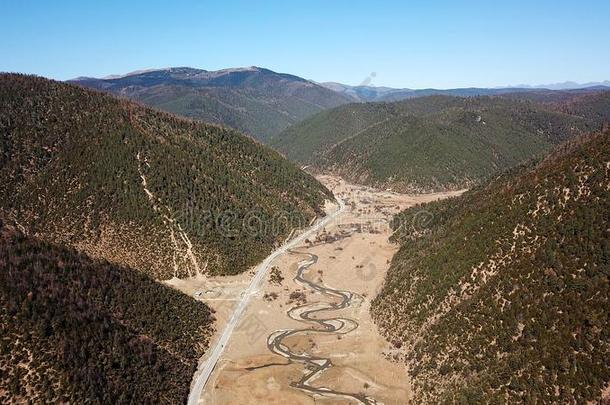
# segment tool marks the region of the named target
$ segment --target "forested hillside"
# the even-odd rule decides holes
[[[267,255],[273,246],[287,236],[293,226],[305,223],[321,213],[324,200],[332,198],[331,193],[310,176],[287,161],[277,153],[232,130],[183,119],[77,86],[30,76],[3,74],[0,78],[0,176],[3,186],[0,192],[0,211],[25,232],[52,242],[77,248],[91,255],[140,270],[157,278],[184,277],[198,273],[231,274],[241,272]]]
[[[265,69],[256,67],[229,69],[210,71],[185,67],[172,68],[138,72],[119,77],[103,79],[89,78],[78,78],[74,83],[108,92],[142,102],[151,106],[187,117],[224,125],[237,129],[264,141],[280,132],[287,127],[317,112],[353,101],[350,97],[339,94],[314,83],[293,75],[278,73]]]
[[[26,236],[0,221],[0,340],[0,403],[82,403],[105,404],[144,403],[184,403],[189,392],[190,383],[199,358],[208,347],[213,318],[207,306],[155,281],[139,272],[92,259],[71,249],[65,249]]]
[[[457,198],[414,207],[395,217],[393,238],[401,245],[393,260],[383,288],[372,304],[372,314],[384,334],[403,353],[413,385],[415,403],[597,403],[603,398],[610,400],[610,216],[610,131],[577,138],[556,149],[542,161],[519,167]]]
[[[352,181],[404,191],[424,191],[470,187],[494,174],[546,152],[559,143],[573,136],[592,130],[598,130],[610,117],[610,92],[571,97],[566,101],[543,104],[507,97],[483,97],[465,98],[441,96],[424,97],[400,102],[351,104],[322,112],[289,128],[271,141],[271,145],[293,160],[322,170],[335,172]]]

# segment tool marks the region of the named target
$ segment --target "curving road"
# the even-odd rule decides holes
[[[337,202],[339,206],[336,211],[328,215],[295,238],[283,245],[266,258],[258,268],[254,277],[242,297],[234,311],[222,334],[210,352],[208,359],[201,364],[197,372],[187,401],[188,405],[197,405],[210,376],[213,371],[231,336],[247,307],[250,298],[258,292],[261,282],[265,277],[272,263],[276,258],[302,243],[333,220],[345,210],[345,205],[342,200],[337,198]]]
[[[320,303],[320,302],[293,307],[287,313],[292,319],[317,326],[313,330],[311,327],[299,329],[281,330],[275,332],[268,337],[267,345],[270,351],[288,359],[289,363],[294,361],[305,364],[307,372],[299,381],[293,382],[292,386],[308,393],[326,396],[341,397],[355,400],[361,404],[370,405],[377,404],[375,400],[362,394],[356,394],[338,391],[323,387],[319,389],[309,384],[333,364],[329,358],[319,357],[304,353],[295,353],[282,343],[284,339],[296,335],[304,335],[313,333],[346,334],[356,329],[359,325],[356,321],[346,318],[339,318],[317,319],[311,315],[324,311],[335,311],[345,308],[351,304],[355,298],[362,302],[362,297],[349,291],[341,291],[311,282],[303,277],[304,273],[314,264],[318,261],[318,256],[310,253],[290,250],[291,253],[305,255],[309,257],[307,261],[301,263],[294,279],[297,283],[310,288],[332,298],[339,298],[339,302]]]

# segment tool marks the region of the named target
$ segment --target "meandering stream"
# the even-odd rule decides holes
[[[343,291],[334,289],[315,283],[304,278],[304,273],[314,264],[318,261],[318,256],[310,253],[290,250],[289,253],[307,256],[309,259],[300,263],[295,280],[298,284],[312,289],[332,298],[338,298],[340,303],[328,302],[318,302],[296,306],[287,311],[289,317],[298,321],[309,324],[309,327],[298,329],[279,330],[268,336],[267,345],[270,351],[286,358],[291,362],[297,362],[305,365],[307,371],[301,379],[292,383],[292,386],[310,394],[316,395],[342,397],[355,400],[362,404],[370,405],[378,403],[373,399],[361,393],[351,393],[338,391],[324,387],[315,387],[310,384],[327,369],[333,366],[330,358],[320,357],[306,353],[295,353],[282,343],[287,338],[294,335],[325,334],[343,335],[351,332],[359,326],[357,322],[351,319],[338,317],[322,319],[315,319],[312,315],[327,311],[333,311],[340,310],[349,306],[355,301],[362,302],[362,297],[349,291]]]

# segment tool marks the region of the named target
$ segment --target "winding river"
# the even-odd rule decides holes
[[[267,345],[270,351],[289,360],[288,364],[295,362],[305,364],[307,372],[299,381],[291,383],[292,386],[309,394],[330,397],[341,397],[354,400],[358,403],[369,405],[378,403],[373,399],[361,393],[352,393],[337,391],[329,388],[312,386],[311,382],[321,375],[324,371],[333,366],[330,358],[320,357],[305,353],[297,353],[290,350],[283,342],[288,337],[297,335],[320,334],[326,334],[343,335],[351,332],[360,326],[356,321],[346,318],[337,318],[317,319],[312,315],[325,311],[333,311],[340,310],[349,306],[355,301],[362,302],[363,298],[357,294],[347,291],[336,290],[322,285],[316,284],[304,278],[304,273],[314,264],[318,261],[318,256],[307,252],[300,252],[292,249],[288,251],[293,254],[303,255],[309,258],[300,263],[295,279],[297,283],[330,297],[339,299],[339,303],[329,302],[318,302],[296,306],[287,311],[287,315],[292,319],[309,324],[308,328],[279,330],[268,336]]]

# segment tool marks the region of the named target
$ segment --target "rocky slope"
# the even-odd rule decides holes
[[[275,152],[232,130],[183,119],[104,94],[72,85],[29,76],[2,74],[0,79],[0,177],[3,186],[0,190],[0,211],[26,233],[58,244],[76,248],[94,257],[101,258],[142,271],[157,278],[183,277],[199,273],[230,274],[241,272],[261,259],[296,226],[306,223],[315,215],[321,215],[324,200],[332,197],[328,190]]]

